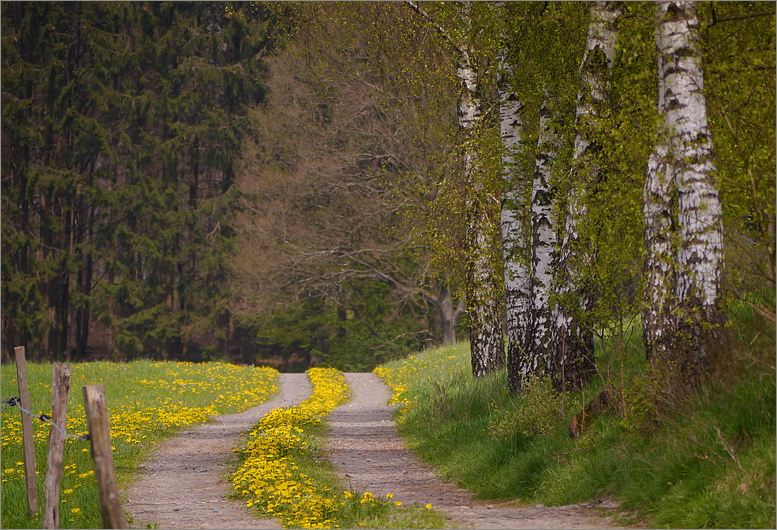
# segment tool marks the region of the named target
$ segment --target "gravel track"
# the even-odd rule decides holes
[[[346,373],[345,378],[352,392],[352,401],[330,412],[328,420],[331,427],[327,448],[331,461],[338,469],[344,485],[349,485],[358,492],[370,491],[373,495],[384,496],[389,493],[404,504],[432,505],[434,509],[446,515],[451,525],[461,528],[485,529],[562,528],[619,528],[612,519],[604,516],[597,507],[614,506],[598,502],[557,507],[525,506],[480,501],[470,492],[440,478],[431,467],[423,463],[407,448],[397,433],[392,417],[393,407],[387,405],[391,395],[389,388],[375,375],[370,373]]]
[[[420,462],[399,437],[391,416],[393,408],[387,404],[391,394],[387,386],[372,373],[346,373],[345,377],[353,395],[350,402],[333,410],[328,419],[331,428],[325,450],[338,471],[344,487],[361,493],[368,491],[379,497],[389,493],[404,504],[432,505],[435,510],[445,514],[452,526],[467,528],[618,528],[616,524],[597,509],[598,503],[557,507],[519,506],[508,503],[487,503],[475,499],[473,494],[441,479],[430,467]],[[240,444],[240,433],[249,431],[263,415],[275,408],[292,406],[305,400],[312,393],[307,374],[281,374],[279,397],[241,414],[214,416],[214,422],[184,432],[160,444],[144,465],[135,481],[124,489],[125,507],[134,528],[232,528],[259,529],[282,528],[277,520],[259,518],[248,511],[241,502],[226,499],[232,487],[227,476],[234,458],[233,449]]]
[[[264,529],[283,528],[276,519],[262,519],[247,510],[242,502],[225,498],[232,491],[228,475],[234,458],[233,450],[240,445],[240,433],[249,431],[265,414],[276,408],[299,404],[312,394],[312,389],[306,374],[282,374],[280,378],[278,398],[239,414],[214,416],[215,421],[184,432],[159,444],[154,453],[143,466],[138,477],[125,491],[125,510],[132,520],[131,527],[145,528],[149,525],[156,528],[247,529]]]

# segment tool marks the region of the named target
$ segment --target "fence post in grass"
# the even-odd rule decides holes
[[[59,528],[60,483],[63,475],[64,446],[66,438],[62,432],[66,432],[67,420],[67,401],[70,382],[70,367],[66,364],[53,364],[52,396],[52,415],[48,446],[48,453],[44,492],[44,509],[42,523],[42,528]],[[58,430],[55,425],[62,431]]]
[[[21,412],[22,424],[24,455],[24,462],[27,494],[28,508],[30,515],[37,515],[39,508],[37,489],[34,437],[31,417]],[[26,368],[25,347],[14,347],[15,355],[19,396],[22,408],[29,411],[31,409]]]
[[[105,391],[103,385],[90,385],[83,387],[84,401],[87,423],[90,437],[91,451],[95,467],[95,477],[97,482],[100,510],[104,528],[126,528],[127,526],[120,500],[111,447],[109,416]]]

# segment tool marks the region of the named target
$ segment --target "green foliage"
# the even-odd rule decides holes
[[[758,305],[774,315],[775,257],[774,237],[775,209],[775,89],[775,5],[770,3],[750,2],[703,3],[701,13],[704,22],[701,32],[705,71],[705,86],[710,124],[714,139],[718,185],[720,190],[727,236],[728,287],[736,298],[768,285],[766,296]]]
[[[246,107],[263,98],[261,49],[273,45],[257,8],[248,6],[226,13],[222,4],[18,4],[2,6],[3,42],[3,348],[26,344],[34,357],[85,356],[90,349],[113,355],[113,347],[128,348],[118,356],[183,354],[192,346],[212,346],[220,340],[212,332],[213,326],[223,328],[225,311],[224,264],[230,249],[232,209],[237,195],[232,188],[234,159],[240,148]]]
[[[348,305],[342,305],[319,298],[310,298],[300,303],[274,307],[271,314],[255,322],[239,323],[254,331],[255,340],[259,346],[255,358],[243,358],[247,362],[260,362],[264,359],[282,359],[284,363],[280,368],[286,371],[306,371],[310,357],[318,354],[321,358],[320,364],[351,372],[370,371],[377,365],[397,357],[409,349],[416,349],[425,334],[415,334],[406,323],[414,320],[410,310],[397,315],[386,285],[379,283],[364,283],[354,287],[360,292],[350,295],[346,294]]]

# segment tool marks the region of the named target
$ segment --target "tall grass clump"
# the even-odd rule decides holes
[[[285,528],[441,528],[442,518],[434,512],[413,507],[403,507],[388,494],[386,498],[378,498],[368,491],[356,492],[342,489],[337,476],[321,451],[322,437],[326,430],[325,418],[333,409],[349,400],[349,392],[343,373],[333,368],[312,368],[307,372],[313,388],[313,395],[298,406],[276,409],[262,418],[249,434],[244,448],[239,451],[241,464],[232,477],[234,495],[245,502],[247,507],[263,515],[278,518]]]
[[[241,412],[268,400],[277,392],[278,371],[268,368],[255,368],[222,363],[188,363],[138,361],[130,363],[96,362],[71,365],[71,377],[68,407],[67,432],[84,435],[87,431],[81,386],[99,384],[105,385],[110,420],[114,462],[119,483],[127,483],[134,473],[137,464],[158,441],[183,429],[205,422],[210,415]],[[64,458],[64,474],[61,485],[60,524],[62,528],[102,528],[92,461],[88,442],[66,439]],[[35,528],[41,525],[40,515],[28,516],[24,473],[22,436],[20,411],[15,407],[3,409],[0,453],[2,472],[2,506],[0,528]],[[51,414],[52,364],[27,363],[32,414]],[[39,501],[42,510],[48,444],[49,425],[33,419]],[[3,401],[18,394],[15,365],[3,365],[0,373]]]
[[[516,499],[526,502],[559,505],[612,496],[621,502],[623,522],[638,520],[653,527],[690,527],[771,528],[775,526],[775,367],[773,322],[744,302],[731,308],[731,345],[722,365],[715,368],[709,381],[691,395],[678,400],[666,393],[644,360],[644,351],[636,334],[602,334],[596,351],[600,377],[582,392],[555,394],[545,380],[534,381],[522,396],[509,396],[504,371],[474,381],[468,367],[469,350],[466,344],[429,351],[380,366],[375,371],[394,391],[394,399],[404,404],[397,413],[398,426],[421,456],[448,477],[487,499]],[[581,407],[606,386],[618,389],[619,405],[596,419],[579,438],[569,438],[568,423]]]

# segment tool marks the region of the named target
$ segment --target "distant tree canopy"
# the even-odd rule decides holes
[[[439,66],[432,51],[413,48],[428,32],[401,3],[297,4],[295,31],[287,46],[269,61],[268,100],[252,112],[253,132],[244,149],[237,182],[242,194],[237,222],[240,234],[232,269],[236,285],[235,312],[240,322],[255,327],[259,343],[289,357],[295,350],[324,352],[323,359],[349,369],[369,369],[374,363],[421,346],[440,337],[438,326],[443,301],[438,284],[425,276],[417,258],[424,250],[408,237],[409,228],[397,190],[420,173],[439,171],[431,166],[428,151],[442,148],[429,140],[429,124],[420,124],[419,113],[437,111],[440,101],[419,109],[418,100],[435,90],[444,90],[437,81],[425,89],[411,84],[413,74],[398,77],[393,70],[406,62],[412,50],[429,66]],[[382,27],[381,32],[363,32],[365,27]]]
[[[17,2],[2,4],[2,347],[28,345],[33,355],[55,359],[84,356],[91,346],[102,347],[125,359],[148,353],[174,357],[186,356],[188,347],[222,348],[229,333],[229,315],[225,310],[225,262],[231,250],[234,163],[241,144],[247,108],[265,98],[262,55],[272,49],[261,7],[210,3],[96,3]]]

